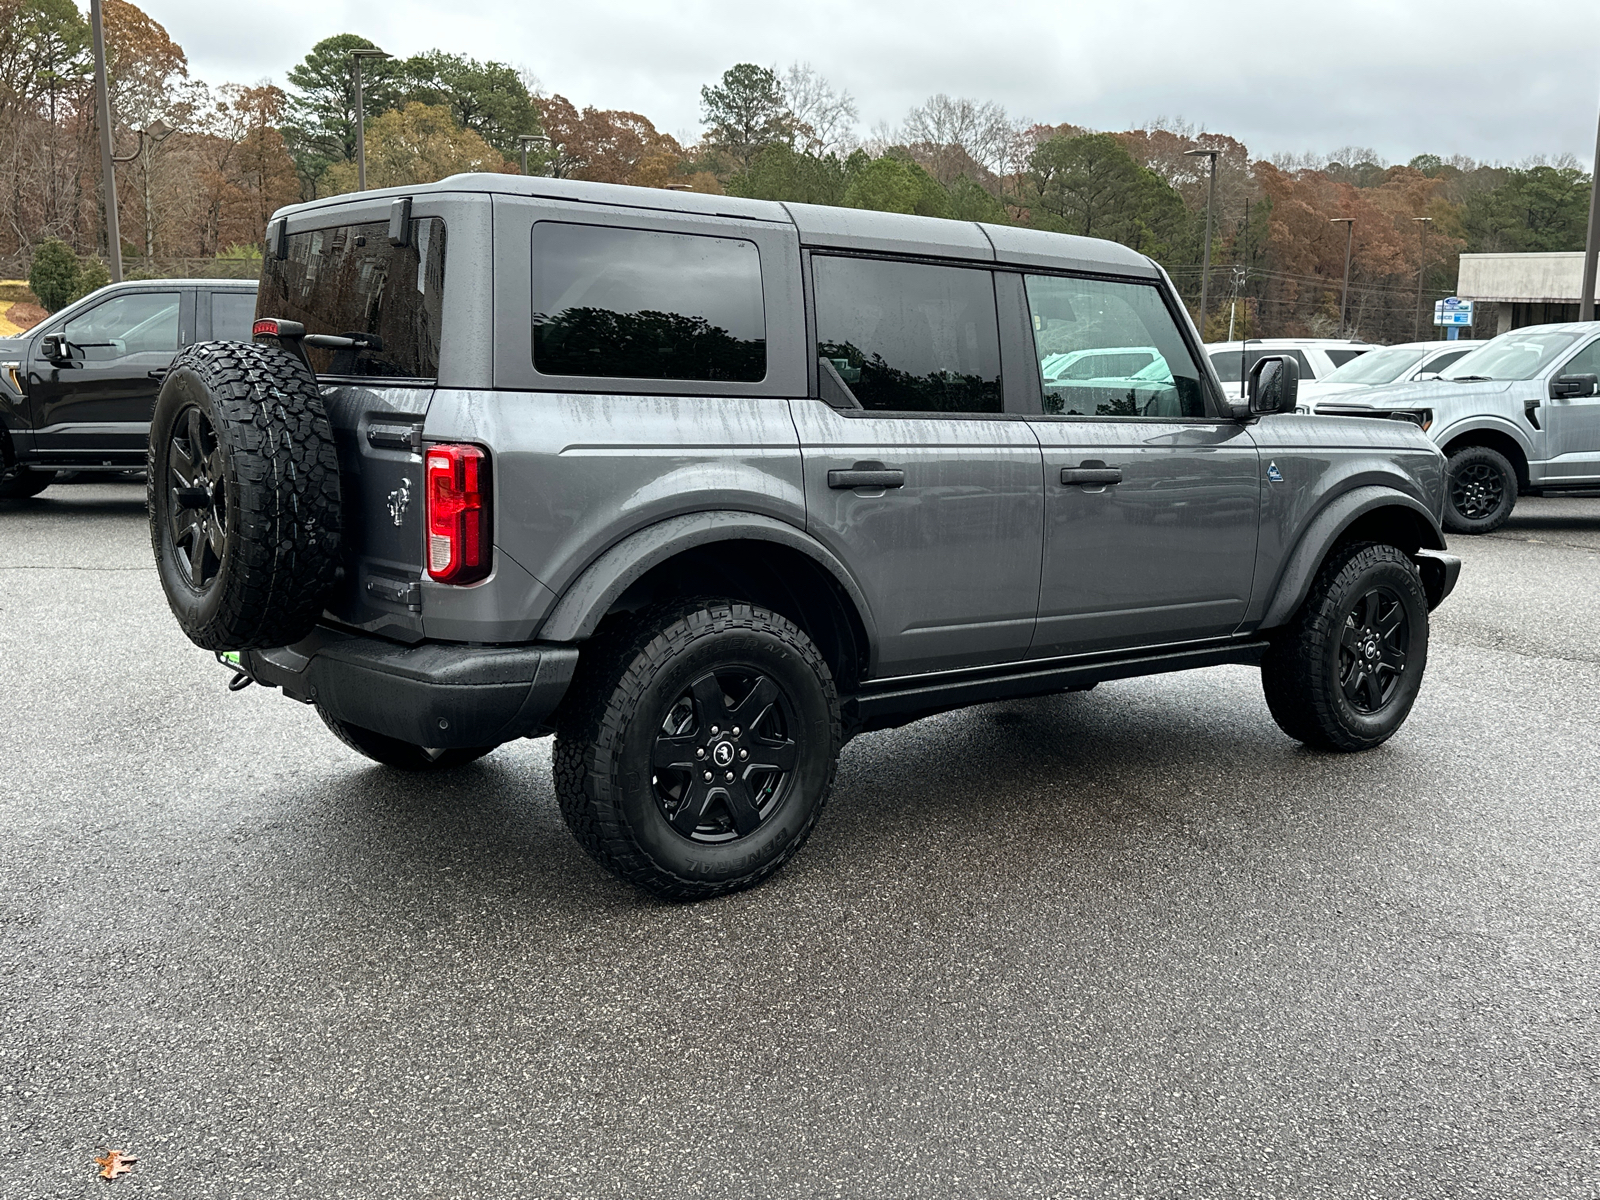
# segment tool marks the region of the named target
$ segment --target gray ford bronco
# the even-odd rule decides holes
[[[431,185],[298,204],[272,220],[251,344],[211,341],[182,350],[162,388],[152,424],[148,478],[153,547],[170,605],[187,634],[252,680],[314,705],[334,735],[379,763],[415,771],[457,767],[513,739],[554,734],[555,789],[568,826],[598,863],[657,896],[703,898],[761,882],[797,851],[819,818],[845,738],[974,703],[1092,688],[1101,681],[1230,663],[1260,664],[1269,710],[1287,734],[1315,747],[1360,751],[1391,737],[1414,704],[1426,663],[1430,611],[1452,590],[1459,568],[1440,532],[1445,459],[1413,423],[1295,416],[1296,363],[1271,355],[1255,366],[1244,402],[1226,396],[1166,275],[1150,260],[1117,244],[1009,227],[527,177],[462,175]],[[1041,369],[1087,349],[1092,371]]]

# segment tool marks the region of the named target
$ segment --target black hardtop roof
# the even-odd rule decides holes
[[[340,195],[280,209],[276,216],[297,216],[350,203],[396,197],[456,193],[479,193],[534,197],[662,212],[674,212],[794,225],[806,246],[871,250],[920,256],[976,259],[1023,266],[1064,267],[1155,277],[1159,271],[1148,258],[1118,243],[1033,229],[839,207],[769,201],[685,191],[494,173],[469,173],[452,176],[434,183]]]

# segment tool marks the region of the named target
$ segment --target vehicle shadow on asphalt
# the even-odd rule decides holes
[[[0,514],[8,513],[25,514],[31,516],[78,516],[144,514],[148,511],[142,485],[137,492],[126,497],[110,498],[106,497],[80,498],[69,496],[58,498],[48,494],[26,499],[0,500]]]

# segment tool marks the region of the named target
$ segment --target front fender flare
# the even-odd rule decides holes
[[[637,531],[611,546],[577,576],[536,632],[540,640],[558,642],[578,641],[590,637],[611,606],[626,589],[654,567],[687,550],[712,543],[738,540],[771,542],[797,550],[820,564],[838,583],[857,610],[871,646],[877,646],[875,623],[864,594],[841,561],[819,542],[797,528],[775,518],[739,511],[711,511],[673,517]]]
[[[1396,489],[1379,485],[1357,487],[1335,498],[1309,523],[1280,576],[1271,602],[1259,628],[1270,629],[1286,623],[1304,602],[1322,562],[1341,534],[1362,515],[1385,507],[1402,507],[1419,516],[1427,533],[1421,549],[1441,551],[1447,547],[1434,515],[1418,500]]]

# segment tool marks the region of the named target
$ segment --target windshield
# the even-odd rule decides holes
[[[1453,380],[1483,379],[1506,381],[1526,380],[1534,377],[1575,343],[1580,335],[1567,332],[1540,332],[1532,329],[1515,331],[1495,338],[1482,347],[1464,356],[1441,376]]]
[[[1410,374],[1422,360],[1423,350],[1398,347],[1390,347],[1369,352],[1350,361],[1329,374],[1322,382],[1342,384],[1375,386],[1393,382]]]

